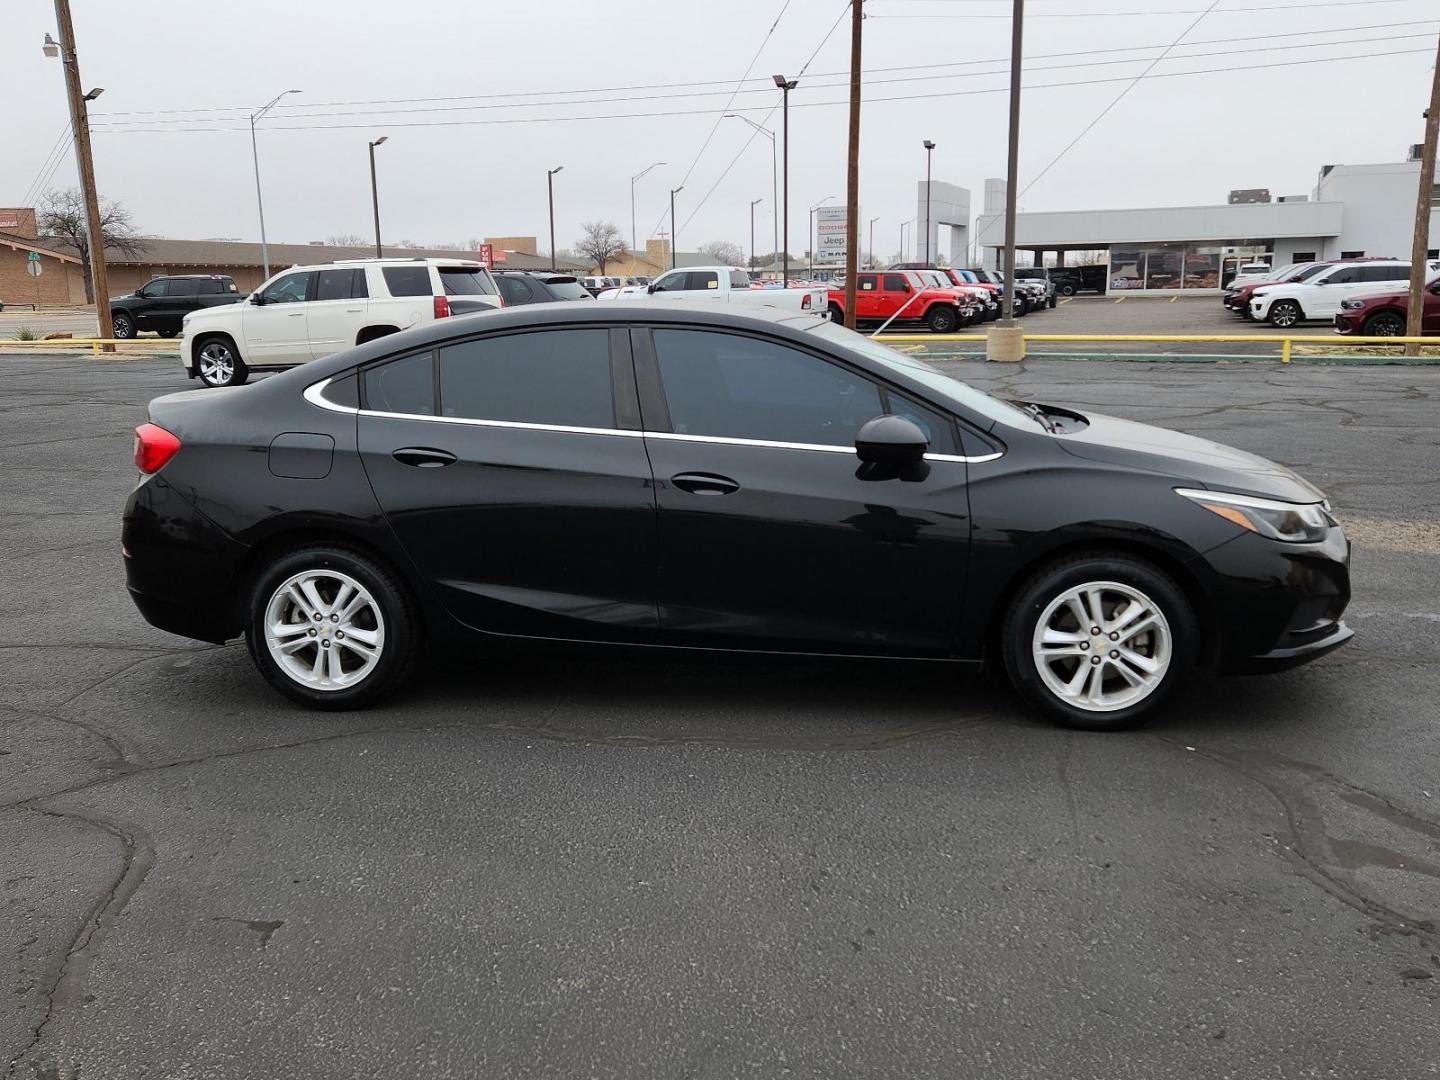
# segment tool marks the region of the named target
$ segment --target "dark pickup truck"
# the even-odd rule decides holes
[[[182,275],[153,278],[132,294],[111,299],[113,337],[117,339],[132,339],[141,331],[155,331],[163,337],[173,337],[180,333],[185,314],[199,309],[236,303],[244,299],[244,294],[239,293],[232,277],[225,275]]]

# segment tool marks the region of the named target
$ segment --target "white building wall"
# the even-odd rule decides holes
[[[1340,234],[1344,208],[1337,202],[1308,202],[1028,213],[1017,216],[1016,239],[1017,247],[1101,247],[1119,243],[1156,243],[1183,241],[1310,238]],[[977,219],[976,241],[987,248],[1004,245],[1004,215],[982,215]]]
[[[1344,204],[1343,224],[1339,233],[1328,241],[1322,258],[1336,258],[1346,251],[1360,251],[1367,255],[1408,259],[1411,252],[1420,167],[1418,162],[1333,167],[1319,179],[1316,191],[1317,199]],[[1428,249],[1440,249],[1440,217],[1432,209]]]

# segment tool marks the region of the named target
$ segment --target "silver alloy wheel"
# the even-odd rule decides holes
[[[134,326],[129,317],[123,314],[113,316],[112,323],[113,336],[117,339],[128,339],[135,336]]]
[[[309,689],[325,692],[344,690],[359,684],[376,669],[385,646],[385,621],[379,606],[369,591],[352,576],[332,568],[299,572],[277,586],[265,609],[263,632],[266,646],[277,667],[291,679]]]
[[[212,341],[205,344],[198,354],[199,375],[203,381],[212,386],[226,386],[233,380],[235,372],[235,363],[233,353],[222,341]]]
[[[1278,302],[1272,310],[1270,317],[1273,324],[1281,328],[1288,328],[1294,326],[1298,321],[1298,313],[1293,304],[1286,302]]]
[[[1033,660],[1045,686],[1064,703],[1087,712],[1111,712],[1133,706],[1153,693],[1163,681],[1172,658],[1172,634],[1162,611],[1149,597],[1131,586],[1110,580],[1082,584],[1063,591],[1048,604],[1036,624],[1032,641]]]

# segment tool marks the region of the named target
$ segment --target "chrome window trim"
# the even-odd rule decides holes
[[[854,447],[790,442],[611,428],[599,428],[468,418],[399,413],[342,406],[324,399],[323,392],[333,378],[327,378],[307,387],[303,393],[305,400],[323,409],[344,414],[363,415],[391,419],[432,422],[491,428],[557,432],[562,433],[642,438],[708,444],[727,445],[854,455]],[[970,456],[928,453],[923,456],[929,461],[976,464],[994,461],[1003,456],[1000,451],[986,455]]]

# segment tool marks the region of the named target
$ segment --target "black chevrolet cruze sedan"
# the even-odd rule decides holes
[[[429,639],[547,639],[666,648],[719,649],[1003,665],[1024,698],[1059,722],[1079,728],[1119,729],[1152,714],[1197,664],[1228,673],[1277,670],[1315,658],[1347,641],[1348,543],[1320,491],[1281,465],[1209,441],[1057,405],[999,400],[817,316],[733,314],[714,303],[538,305],[442,321],[372,342],[245,387],[178,393],[155,400],[135,440],[141,478],[125,509],[123,541],[128,588],[145,618],[169,632],[218,643],[244,633],[256,666],[281,693],[320,709],[365,706],[397,687]]]

